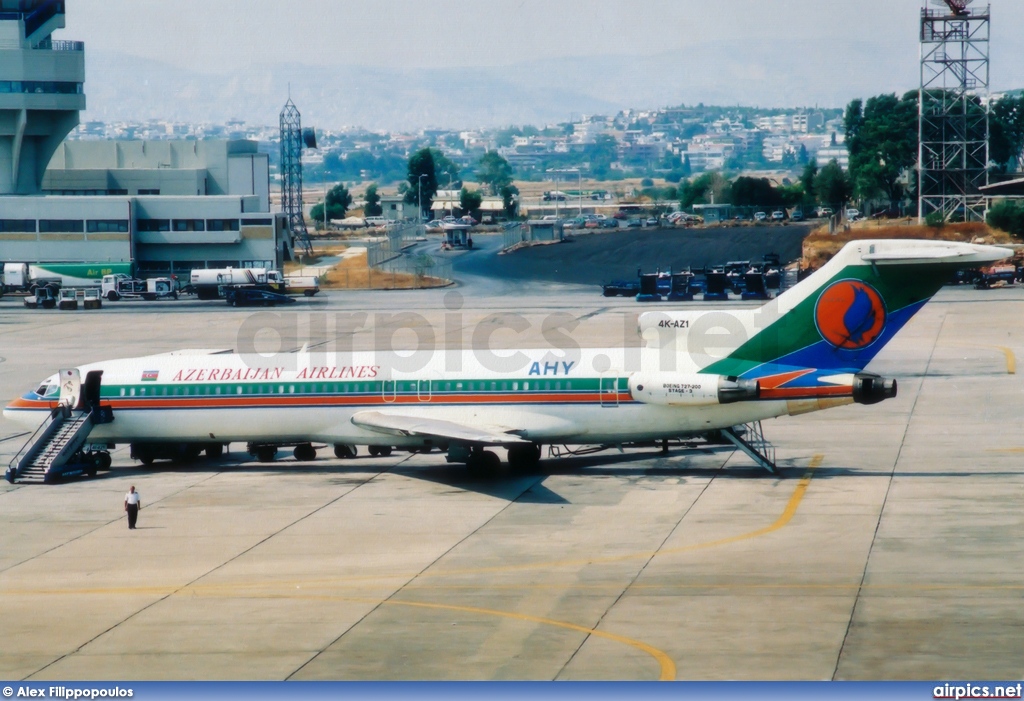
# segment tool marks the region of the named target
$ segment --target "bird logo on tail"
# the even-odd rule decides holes
[[[836,348],[846,350],[858,350],[868,347],[880,337],[885,328],[887,315],[884,300],[875,288],[859,280],[841,280],[827,287],[820,295],[815,310],[815,322],[822,338]]]

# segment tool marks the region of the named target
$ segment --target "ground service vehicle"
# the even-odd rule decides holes
[[[227,303],[231,306],[274,306],[280,304],[286,304],[295,303],[295,299],[286,295],[255,287],[236,286],[225,289],[225,296]]]
[[[309,297],[316,295],[319,291],[319,279],[315,276],[308,276],[288,275],[283,278],[284,282],[284,293],[290,295],[303,295]]]
[[[168,278],[156,278],[145,280],[135,279],[123,274],[105,275],[101,284],[101,291],[102,297],[110,301],[141,299],[149,301],[172,298],[177,299],[177,288],[174,282]]]
[[[190,286],[197,295],[199,299],[210,300],[224,297],[224,288],[238,286],[260,287],[275,292],[283,292],[283,283],[278,272],[262,268],[226,268],[222,269],[192,269],[190,276]]]
[[[118,274],[129,276],[132,270],[132,263],[5,263],[3,267],[3,292],[33,294],[37,289],[47,287],[51,288],[55,297],[60,287],[83,287],[94,286],[99,287],[104,276]]]
[[[302,294],[306,296],[312,296],[319,292],[319,280],[314,276],[283,276],[280,271],[261,268],[226,268],[224,269],[193,269],[190,275],[190,286],[200,299],[211,300],[225,297],[224,291],[228,288],[241,286],[259,289],[280,294]]]

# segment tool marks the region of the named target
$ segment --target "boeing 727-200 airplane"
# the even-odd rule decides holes
[[[109,467],[110,454],[90,447],[131,443],[132,455],[147,464],[160,457],[220,455],[225,444],[245,441],[260,460],[272,460],[279,446],[295,446],[296,459],[315,459],[314,443],[330,443],[339,457],[353,457],[357,445],[370,446],[371,454],[386,454],[393,448],[446,450],[450,460],[487,473],[501,465],[493,447],[506,448],[512,466],[529,466],[539,461],[542,445],[617,445],[719,434],[748,449],[740,427],[774,417],[801,414],[853,403],[872,404],[896,396],[896,381],[865,372],[865,366],[958,269],[984,265],[1007,257],[1012,252],[992,246],[905,240],[867,240],[849,243],[822,269],[760,309],[642,314],[641,332],[660,340],[641,349],[523,350],[513,353],[462,351],[454,368],[442,350],[412,369],[393,354],[353,353],[334,359],[305,352],[271,357],[235,354],[170,354],[95,363],[53,375],[6,407],[4,417],[39,430],[8,467],[8,480],[51,479]],[[758,462],[771,471],[775,467],[763,454]]]

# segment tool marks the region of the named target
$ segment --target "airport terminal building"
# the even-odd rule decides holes
[[[269,159],[250,141],[188,141],[166,142],[126,141],[64,142],[85,107],[84,44],[52,40],[52,32],[65,26],[63,0],[0,0],[0,262],[131,262],[142,275],[185,274],[194,267],[279,267],[293,256],[293,242],[285,215],[271,213]]]

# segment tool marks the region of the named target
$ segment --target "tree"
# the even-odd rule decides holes
[[[431,148],[430,152],[434,162],[436,179],[439,186],[451,182],[453,188],[462,188],[462,183],[460,177],[460,169],[458,165],[452,161],[441,151],[435,148]]]
[[[842,208],[852,194],[852,186],[849,178],[834,158],[824,166],[814,179],[814,190],[817,195],[817,200],[822,204],[831,206],[835,208]]]
[[[460,208],[464,214],[468,214],[479,220],[480,209],[483,200],[483,196],[481,192],[477,190],[469,190],[463,186],[460,195]]]
[[[327,192],[325,199],[327,207],[327,216],[328,220],[340,220],[346,218],[346,213],[352,202],[352,198],[347,188],[342,184],[338,184]],[[319,225],[322,225],[324,218],[324,204],[320,203],[312,208],[310,214],[311,219]]]
[[[424,148],[411,155],[408,162],[408,188],[404,194],[404,202],[415,205],[418,201],[421,208],[421,215],[430,212],[433,199],[438,189],[438,182],[433,155],[431,149]]]
[[[863,106],[860,100],[853,100],[848,107],[844,119],[846,130],[846,143],[850,156],[850,177],[856,194],[865,199],[881,196],[886,198],[894,208],[905,193],[900,180],[904,171],[913,169],[916,163],[918,147],[918,92],[909,92],[901,99],[894,94],[882,95],[870,98]]]
[[[378,192],[378,187],[376,183],[371,183],[367,188],[364,197],[366,203],[364,209],[365,216],[381,216],[384,211],[380,203],[381,198]]]
[[[993,104],[990,119],[990,159],[995,164],[994,170],[1001,173],[1017,171],[1020,167],[1022,151],[1024,151],[1024,95],[1016,97],[1008,96],[1002,98]]]
[[[992,207],[989,211],[986,220],[989,226],[1005,231],[1018,238],[1024,238],[1024,206],[1009,201],[1005,201]]]
[[[814,185],[814,181],[818,174],[818,168],[815,160],[811,160],[806,165],[800,177],[800,181],[807,198],[813,201],[815,192]]]
[[[513,169],[506,159],[495,151],[487,151],[479,161],[477,169],[477,179],[483,184],[488,186],[491,195],[498,195],[502,188],[512,183]]]
[[[701,176],[680,186],[680,203],[683,208],[690,208],[694,204],[707,204],[711,203],[720,204],[726,204],[730,202],[731,196],[731,185],[719,172],[712,171]]]
[[[590,163],[590,172],[596,179],[602,179],[606,177],[611,169],[612,164],[618,160],[618,143],[614,136],[606,134],[600,134],[595,139],[595,143],[584,146],[583,157]]]
[[[510,184],[502,187],[499,193],[502,198],[504,211],[507,218],[512,219],[518,215],[518,199],[519,191],[515,185]]]
[[[689,155],[687,154],[683,156],[682,174],[684,178],[689,178],[692,174],[692,168]]]
[[[756,178],[741,176],[732,183],[730,191],[732,204],[740,206],[775,206],[781,204],[781,198],[767,178]]]

